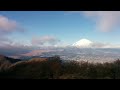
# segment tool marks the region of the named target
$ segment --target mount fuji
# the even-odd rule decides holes
[[[87,39],[82,39],[76,42],[71,46],[74,46],[80,48],[88,48],[92,46],[93,42]]]

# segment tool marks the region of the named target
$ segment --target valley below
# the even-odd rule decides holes
[[[119,56],[120,50],[118,49],[111,49],[87,48],[73,48],[69,47],[71,48],[59,48],[52,50],[45,52],[39,53],[37,50],[37,53],[33,54],[31,55],[33,56],[20,56],[19,59],[12,58],[2,55],[0,55],[0,79],[119,79],[120,77],[120,59],[119,61],[120,56],[120,54]]]
[[[18,58],[23,59],[29,59],[33,57],[51,57],[55,55],[59,55],[60,56],[62,60],[66,60],[70,61],[68,60],[81,61],[86,61],[95,63],[99,62],[100,63],[108,62],[112,62],[120,58],[120,49],[112,48],[104,48],[106,49],[98,48],[81,48],[70,47],[66,48],[58,48],[50,50],[44,50],[41,54],[41,50],[40,49],[38,53],[38,51],[35,53],[31,55],[21,56]],[[34,50],[33,52],[35,52]]]

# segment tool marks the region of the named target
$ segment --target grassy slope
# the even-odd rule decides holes
[[[35,62],[32,58],[32,61],[28,61],[20,62],[10,66],[9,69],[1,71],[0,74],[0,78],[7,78],[30,79],[120,79],[120,61],[118,60],[112,63],[102,63],[104,64],[99,63],[95,64],[86,62],[80,62],[80,63],[73,61],[69,62],[65,62],[63,63],[58,57],[57,59],[53,58],[54,59],[47,61],[42,60],[44,61],[35,60]]]

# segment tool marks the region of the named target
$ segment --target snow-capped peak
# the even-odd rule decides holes
[[[82,39],[78,41],[73,44],[72,46],[79,47],[90,47],[91,45],[92,43],[93,45],[93,42],[87,39]]]

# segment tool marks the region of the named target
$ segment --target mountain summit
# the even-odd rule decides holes
[[[72,46],[84,48],[90,47],[91,45],[92,43],[93,45],[93,42],[87,39],[82,39],[78,41],[73,44]]]

